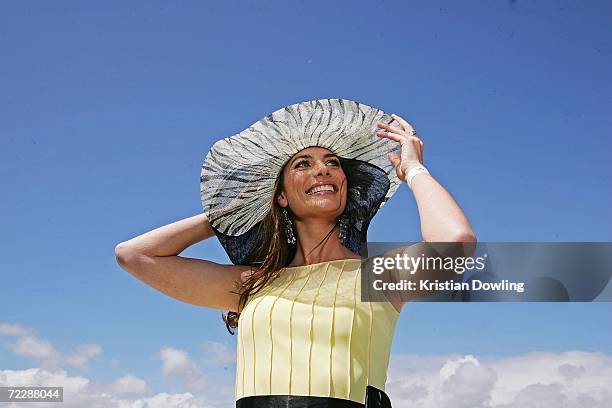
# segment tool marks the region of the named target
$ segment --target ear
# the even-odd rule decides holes
[[[285,208],[288,206],[288,201],[284,192],[285,191],[281,191],[277,196],[277,202],[280,207]]]

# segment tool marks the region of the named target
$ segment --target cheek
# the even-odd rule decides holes
[[[346,177],[344,174],[340,174],[338,178],[338,185],[342,187],[340,188],[346,191],[347,189],[348,191],[348,181]]]
[[[302,174],[298,173],[288,175],[286,179],[285,190],[289,199],[299,197],[303,189],[305,178]]]

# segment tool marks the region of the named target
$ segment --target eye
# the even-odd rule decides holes
[[[298,162],[295,166],[295,168],[301,167],[305,167],[309,164],[307,160],[302,160]]]
[[[340,164],[338,159],[332,159],[327,162],[328,166],[330,164],[333,166],[338,166],[339,168]]]

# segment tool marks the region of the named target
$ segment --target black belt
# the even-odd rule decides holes
[[[307,396],[281,395],[264,395],[243,397],[236,401],[236,408],[392,408],[390,400],[384,391],[378,389],[372,386],[368,385],[366,391],[365,405],[354,401],[339,398]]]

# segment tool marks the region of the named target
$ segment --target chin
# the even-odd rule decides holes
[[[343,209],[341,203],[334,200],[321,200],[318,202],[310,203],[309,207],[317,214],[323,215],[338,216],[342,213]]]

